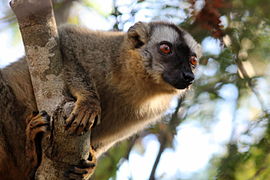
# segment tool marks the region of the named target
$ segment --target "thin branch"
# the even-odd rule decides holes
[[[153,166],[150,175],[149,180],[155,180],[155,176],[157,167],[160,161],[162,154],[166,148],[166,146],[168,143],[170,139],[169,137],[171,137],[175,135],[177,126],[181,123],[181,119],[179,117],[179,113],[178,115],[179,110],[182,105],[183,99],[184,101],[185,96],[181,96],[178,100],[177,106],[172,114],[168,125],[165,129],[161,129],[159,135],[159,139],[160,145],[159,150],[157,155]]]
[[[234,137],[235,139],[236,127],[237,129],[236,122],[237,110],[237,106],[236,108],[234,108],[232,117],[232,121],[231,121],[233,126],[231,132],[229,140],[230,143],[233,144],[231,143],[235,140]],[[235,101],[235,105],[238,106],[239,102],[239,95]]]
[[[151,172],[149,179],[150,180],[155,180],[155,176],[157,167],[160,161],[161,156],[164,151],[166,147],[166,145],[167,139],[165,135],[161,136],[160,142],[160,146],[159,151],[156,158],[152,169]]]
[[[140,136],[135,135],[137,136],[133,136],[129,141],[127,151],[125,156],[122,157],[125,158],[127,160],[129,160],[129,157],[130,153],[136,142],[139,137]]]
[[[171,117],[169,124],[170,130],[173,134],[176,134],[176,127],[181,123],[182,119],[180,119],[178,113],[182,105],[183,100],[184,102],[185,96],[184,94],[183,96],[181,96],[178,100],[178,102],[174,112]]]
[[[261,167],[256,171],[256,172],[253,177],[248,180],[256,180],[261,173],[265,170],[267,170],[268,166],[269,165],[265,165]]]
[[[252,92],[253,92],[259,103],[263,112],[266,114],[268,114],[267,109],[263,100],[263,99],[259,93],[254,87],[252,83],[252,78],[250,78],[241,60],[237,57],[236,56],[235,60],[238,67],[244,78],[247,82],[248,86]]]

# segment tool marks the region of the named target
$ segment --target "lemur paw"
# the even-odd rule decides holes
[[[26,150],[25,148],[26,155],[31,164],[32,168],[33,167],[37,166],[39,162],[41,157],[38,157],[38,154],[40,150],[38,146],[40,146],[41,142],[43,136],[49,134],[50,130],[50,116],[44,111],[39,112],[41,113],[36,112],[32,112],[34,113],[26,120],[26,131],[25,129],[26,137]]]
[[[82,135],[85,132],[89,131],[94,124],[95,123],[99,123],[101,110],[100,103],[98,99],[89,97],[85,100],[77,100],[77,101],[73,110],[70,115],[66,120],[66,130],[67,128],[71,135],[72,134]]]
[[[88,160],[81,160],[79,164],[74,166],[70,166],[72,167],[67,171],[65,175],[68,179],[81,180],[89,179],[94,172],[96,165],[96,158],[93,152],[94,151],[91,151],[89,156]]]
[[[26,134],[27,140],[34,141],[38,133],[44,133],[49,132],[50,128],[50,116],[44,111],[39,112],[41,113],[36,112],[32,112],[34,113],[25,121],[27,121],[26,130]]]

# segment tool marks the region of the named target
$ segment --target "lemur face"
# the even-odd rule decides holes
[[[193,39],[193,37],[186,32],[175,25],[170,23],[163,22],[141,23],[141,22],[134,25],[129,31],[129,33],[135,43],[134,47],[139,50],[140,53],[143,58],[145,69],[148,73],[153,79],[156,84],[164,84],[164,82],[171,87],[178,89],[184,89],[188,87],[193,82],[194,78],[194,71],[198,63],[198,59],[200,58],[201,54],[201,48],[199,44]]]
[[[162,23],[150,23],[150,38],[145,50],[151,53],[152,68],[156,73],[160,73],[161,78],[167,83],[177,89],[184,89],[188,87],[193,82],[194,78],[194,71],[198,63],[198,58],[201,56],[199,50],[199,46],[193,38],[186,32],[182,30],[176,26],[172,24]]]

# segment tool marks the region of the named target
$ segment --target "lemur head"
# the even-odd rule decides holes
[[[185,31],[173,24],[164,22],[156,22],[146,23],[138,22],[128,30],[128,39],[133,47],[135,51],[139,53],[143,60],[143,65],[146,71],[156,84],[164,85],[174,89],[184,89],[190,86],[194,79],[194,71],[198,63],[198,59],[200,58],[201,54],[201,49],[199,44],[194,40],[192,36]]]

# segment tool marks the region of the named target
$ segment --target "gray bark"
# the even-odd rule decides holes
[[[90,132],[82,136],[71,136],[64,130],[64,116],[68,116],[71,111],[74,104],[73,102],[68,102],[68,98],[64,95],[63,67],[59,45],[57,28],[52,8],[52,4],[50,0],[13,0],[9,3],[17,17],[25,48],[26,55],[38,109],[47,111],[52,118],[52,131],[50,137],[43,141],[43,158],[41,164],[36,173],[36,179],[47,179],[49,180],[64,179],[64,172],[67,171],[69,166],[78,164],[81,159],[87,159],[89,154],[90,142]]]

